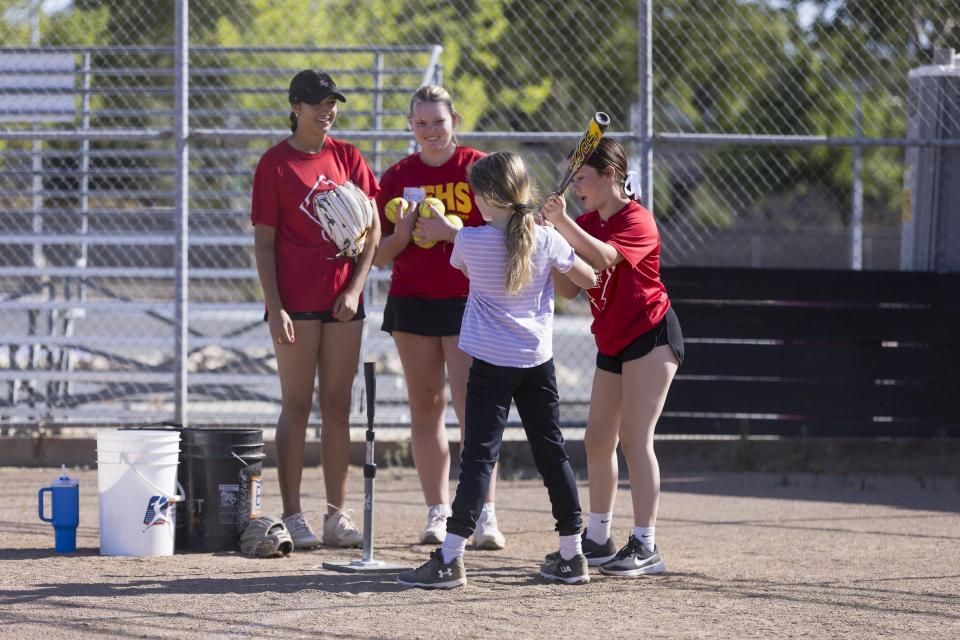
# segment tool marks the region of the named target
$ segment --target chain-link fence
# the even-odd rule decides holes
[[[557,166],[595,110],[612,116],[609,134],[624,141],[654,192],[646,194],[661,227],[664,265],[898,269],[901,265],[905,148],[955,149],[957,140],[937,142],[909,131],[909,70],[931,63],[938,48],[960,45],[960,0],[857,1],[625,0],[586,2],[499,0],[407,0],[288,2],[152,0],[0,0],[0,385],[0,419],[19,424],[142,421],[172,416],[184,372],[192,422],[272,422],[278,411],[278,386],[253,259],[249,206],[252,172],[260,153],[285,134],[288,80],[299,69],[318,66],[331,72],[348,97],[333,134],[357,144],[378,174],[412,149],[405,117],[409,96],[423,82],[441,82],[452,92],[462,117],[460,141],[483,149],[512,148],[524,153],[546,191],[557,178]],[[594,352],[586,307],[577,301],[558,307],[556,352],[566,418],[578,420],[589,394]],[[386,420],[405,421],[403,381],[391,339],[378,328],[388,271],[373,274],[364,351],[385,365],[381,392]],[[178,70],[188,71],[185,111],[178,110]],[[176,295],[179,277],[190,285],[184,322]],[[188,189],[181,198],[177,178],[188,144]],[[177,246],[188,237],[187,273],[177,270]],[[179,10],[187,14],[187,42],[177,37]],[[185,210],[189,215],[185,230],[176,223]]]

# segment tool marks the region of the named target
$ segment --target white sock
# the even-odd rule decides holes
[[[480,514],[478,518],[478,522],[483,521],[496,520],[495,503],[491,502],[486,502],[483,506]]]
[[[594,542],[601,545],[605,543],[610,537],[612,522],[612,512],[604,513],[596,513],[590,512],[588,518],[587,533],[587,537]]]
[[[437,510],[441,513],[446,517],[450,517],[452,514],[452,510],[449,504],[440,503],[440,504],[428,506],[428,512],[433,512],[431,511]]]
[[[655,526],[649,527],[634,527],[633,532],[634,537],[641,542],[642,545],[647,549],[652,551],[655,546]]]
[[[440,548],[444,564],[448,564],[456,558],[464,555],[467,539],[458,535],[454,534],[448,532]]]
[[[575,556],[582,553],[582,548],[581,537],[578,533],[573,535],[559,536],[560,550],[561,557],[565,560],[570,560]]]

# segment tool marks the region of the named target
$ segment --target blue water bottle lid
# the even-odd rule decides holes
[[[68,487],[77,486],[80,482],[76,479],[74,479],[67,476],[65,465],[61,465],[61,473],[60,477],[55,480],[52,484],[52,486],[59,487]]]

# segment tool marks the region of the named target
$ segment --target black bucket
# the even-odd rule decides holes
[[[264,454],[262,429],[232,429],[187,427],[181,433],[181,456],[177,477],[187,492],[185,527],[178,534],[175,544],[177,549],[204,552],[237,550],[239,542],[239,536],[249,519],[259,516],[261,497],[261,479]]]

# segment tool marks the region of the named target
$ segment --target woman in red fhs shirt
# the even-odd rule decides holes
[[[292,135],[264,153],[257,166],[253,185],[252,218],[255,228],[255,252],[258,271],[266,302],[266,318],[275,347],[281,389],[282,407],[276,433],[279,478],[285,521],[297,548],[311,548],[320,544],[301,508],[300,496],[305,435],[311,408],[315,377],[319,385],[319,404],[322,422],[321,458],[328,509],[323,519],[322,544],[338,546],[361,546],[362,536],[344,508],[348,466],[350,397],[353,379],[357,370],[364,313],[361,295],[379,238],[379,224],[376,219],[361,254],[354,259],[337,256],[338,250],[311,215],[315,195],[350,180],[371,197],[377,195],[378,183],[356,147],[328,136],[337,115],[337,103],[346,101],[328,74],[315,70],[304,70],[294,77],[289,87],[290,116]]]
[[[392,278],[382,328],[393,335],[405,374],[411,417],[411,435],[413,454],[428,510],[426,525],[419,536],[422,544],[441,544],[446,534],[446,519],[451,513],[449,494],[450,453],[444,423],[446,404],[444,368],[449,379],[453,405],[463,434],[467,380],[472,358],[458,348],[460,328],[469,289],[467,277],[450,265],[450,252],[458,229],[443,216],[420,218],[412,205],[395,213],[395,224],[384,216],[387,203],[394,198],[436,197],[443,202],[447,213],[459,216],[466,227],[484,224],[467,179],[469,165],[486,155],[475,149],[457,144],[453,133],[460,120],[448,91],[436,85],[425,85],[412,95],[408,120],[421,150],[390,167],[382,176],[381,189],[377,197],[384,234],[373,263],[379,268],[393,262]],[[474,534],[474,545],[486,549],[502,549],[506,541],[499,529],[494,508],[494,484],[493,479]],[[426,249],[411,242],[416,234],[421,244],[436,243]]]
[[[544,205],[543,215],[599,274],[597,287],[587,290],[594,321],[592,327],[598,349],[585,442],[588,464],[590,507],[588,524],[583,536],[583,550],[591,566],[599,566],[602,573],[621,577],[660,573],[665,569],[654,536],[661,476],[653,445],[653,434],[672,381],[683,358],[684,348],[680,326],[659,276],[660,237],[652,214],[630,196],[640,190],[632,187],[636,174],[628,174],[624,150],[618,142],[605,138],[573,180],[573,192],[589,211],[573,221],[565,215],[564,197],[553,194]],[[613,508],[618,478],[616,447],[619,440],[628,465],[635,525],[626,545],[618,551],[610,535]],[[580,289],[561,276],[555,279],[558,293],[572,299]]]

